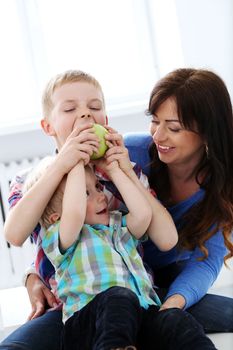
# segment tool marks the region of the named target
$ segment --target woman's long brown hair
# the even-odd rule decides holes
[[[223,235],[225,244],[229,251],[224,260],[233,256],[232,232],[233,228],[233,114],[231,100],[227,89],[221,78],[213,72],[200,69],[188,69],[184,68],[173,71],[160,80],[153,89],[150,98],[147,114],[153,115],[161,104],[169,97],[173,97],[176,101],[179,120],[186,130],[193,130],[194,126],[197,131],[204,139],[208,149],[193,173],[197,182],[205,191],[203,199],[190,208],[183,219],[183,223],[179,231],[179,244],[181,248],[193,249],[198,246],[203,253],[203,259],[209,255],[204,243],[220,229]],[[149,181],[152,188],[156,190],[158,196],[163,202],[169,198],[170,192],[169,179],[167,166],[159,160],[156,148],[153,143],[150,148],[150,153],[152,161]]]

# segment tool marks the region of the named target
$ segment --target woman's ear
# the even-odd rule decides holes
[[[54,213],[50,215],[49,218],[50,223],[53,224],[60,219],[60,214],[58,213]]]
[[[41,122],[41,126],[45,133],[50,136],[55,136],[55,132],[52,126],[49,121],[45,120],[47,119],[42,119]]]

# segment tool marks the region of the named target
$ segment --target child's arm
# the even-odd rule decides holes
[[[125,148],[122,136],[114,131],[113,129],[109,128],[110,133],[106,135],[106,139],[110,142],[108,143],[109,149],[106,155],[109,161],[118,161],[120,167],[127,175],[133,182],[136,187],[147,200],[151,207],[152,211],[152,219],[147,231],[147,233],[151,239],[155,244],[161,251],[166,251],[172,249],[176,245],[178,240],[178,236],[176,228],[172,218],[169,213],[163,205],[156,199],[152,195],[143,185],[138,178],[134,171],[128,155],[128,150]],[[114,147],[110,146],[114,143]]]
[[[69,173],[67,177],[63,199],[62,206],[62,211],[59,230],[60,246],[62,250],[66,250],[76,241],[78,237],[85,220],[87,203],[86,186],[84,162],[80,161]]]
[[[137,187],[149,202],[152,209],[152,219],[148,228],[147,233],[150,238],[161,251],[167,251],[173,248],[177,244],[178,238],[177,230],[173,220],[171,216],[164,206],[155,198],[153,196],[143,185],[138,178],[133,169],[128,172],[128,176],[130,177]]]
[[[120,169],[117,162],[111,162],[110,166],[105,169],[113,182],[118,189],[129,211],[126,217],[126,223],[129,230],[137,239],[141,238],[148,228],[150,224],[152,216],[151,208],[148,202],[145,197],[130,178]]]
[[[78,162],[81,158],[88,163],[89,158],[93,151],[93,144],[97,138],[94,134],[92,129],[88,130],[88,127],[91,128],[93,124],[88,125],[75,129],[71,134],[57,156],[55,160],[48,168],[46,172],[18,202],[10,211],[6,219],[4,230],[4,234],[7,241],[17,246],[21,246],[34,229],[41,217],[50,199],[58,186],[64,175],[68,173]]]

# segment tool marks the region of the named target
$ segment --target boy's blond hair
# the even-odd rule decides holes
[[[40,223],[46,230],[52,223],[49,217],[53,214],[59,212],[61,213],[62,209],[62,202],[64,193],[61,187],[61,182],[48,203],[42,215],[40,221]],[[28,175],[26,179],[25,183],[23,187],[23,194],[27,192],[40,178],[46,171],[53,161],[54,161],[55,157],[51,156],[46,156],[48,157],[43,158],[39,163]],[[64,177],[62,181],[64,181],[66,177]]]
[[[60,87],[65,84],[70,83],[81,82],[85,82],[89,83],[93,85],[98,89],[99,89],[102,95],[103,101],[104,105],[105,104],[104,97],[101,85],[100,84],[93,76],[87,73],[80,70],[68,70],[55,76],[48,82],[44,90],[42,97],[42,106],[44,119],[48,118],[50,114],[53,107],[52,98],[53,94],[56,89],[56,88]]]

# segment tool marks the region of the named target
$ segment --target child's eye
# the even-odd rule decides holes
[[[91,110],[98,111],[102,109],[99,107],[90,107]]]
[[[97,183],[96,185],[96,189],[100,192],[103,192],[103,188],[104,188],[102,184],[101,183]]]
[[[70,109],[65,109],[65,113],[73,112],[75,109],[76,108],[68,108]]]

